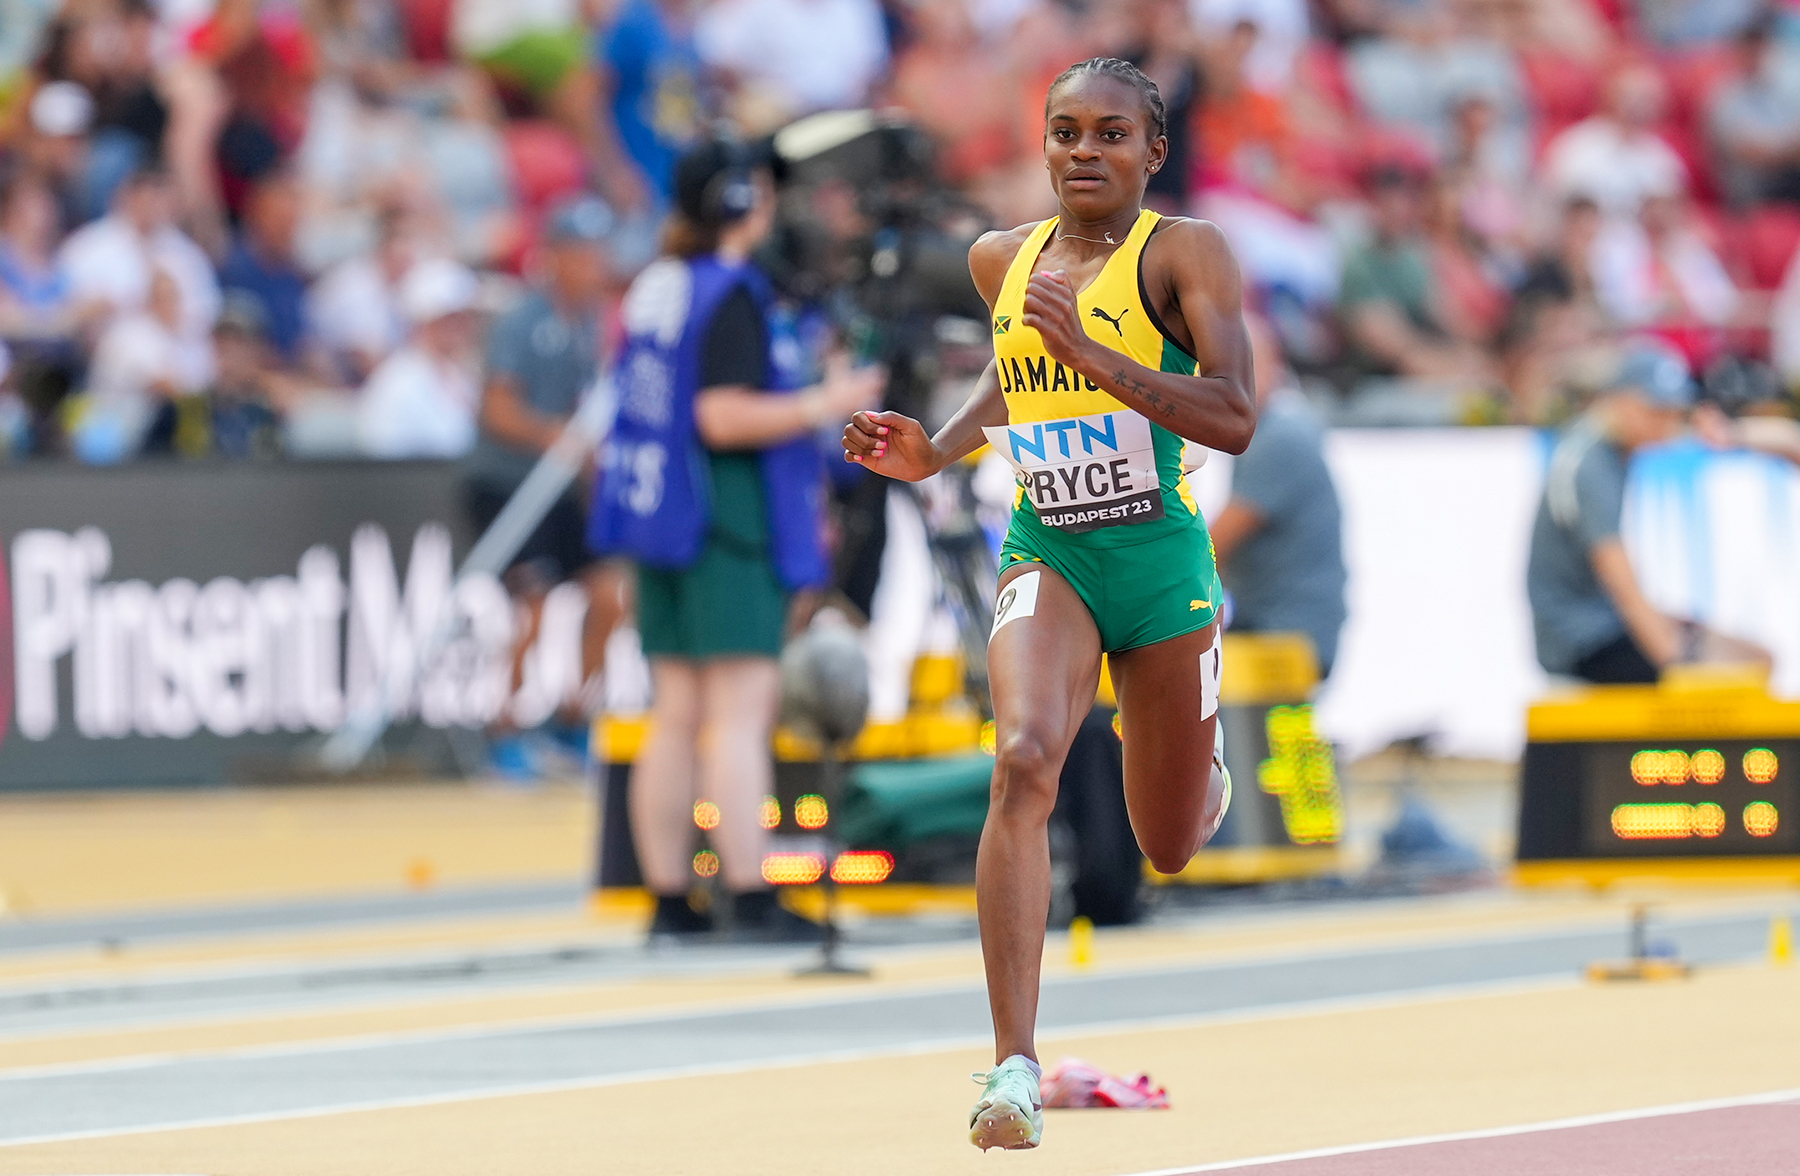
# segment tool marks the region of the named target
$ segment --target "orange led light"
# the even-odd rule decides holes
[[[692,864],[695,874],[703,878],[711,878],[718,874],[720,867],[720,862],[718,856],[710,850],[702,850],[695,854]]]
[[[1622,839],[1633,840],[1657,840],[1684,839],[1693,835],[1695,828],[1694,806],[1678,804],[1624,804],[1613,807],[1611,818],[1613,833]]]
[[[1713,785],[1721,781],[1725,775],[1726,763],[1724,756],[1716,750],[1707,749],[1698,751],[1691,757],[1690,766],[1693,779],[1703,785]]]
[[[770,795],[764,797],[759,808],[759,823],[762,828],[771,830],[779,826],[781,819],[781,808],[777,797]]]
[[[1742,817],[1746,831],[1756,837],[1770,837],[1777,831],[1779,820],[1778,810],[1773,804],[1762,801],[1749,803],[1743,811]]]
[[[814,853],[773,853],[765,856],[762,865],[762,875],[765,881],[773,885],[805,885],[817,882],[825,873],[825,860],[822,855]]]
[[[1717,837],[1724,831],[1727,821],[1724,811],[1719,805],[1711,803],[1702,803],[1693,806],[1692,817],[1692,830],[1698,836],[1705,838]]]
[[[721,819],[720,811],[717,805],[709,801],[702,800],[695,804],[693,810],[693,819],[696,826],[703,830],[711,830],[717,828]]]
[[[794,817],[797,824],[803,829],[814,830],[821,828],[827,823],[829,816],[828,806],[824,798],[816,794],[807,794],[798,798],[794,805]]]
[[[838,855],[832,865],[831,878],[839,884],[873,884],[885,881],[893,873],[894,861],[892,855],[884,851],[845,851]]]
[[[997,729],[994,720],[988,720],[982,724],[979,735],[979,746],[984,753],[991,755],[997,754]]]
[[[1779,762],[1775,753],[1766,748],[1755,748],[1746,752],[1743,758],[1743,767],[1746,778],[1754,784],[1769,784],[1776,778],[1779,770]]]
[[[1642,750],[1634,754],[1631,761],[1631,772],[1633,780],[1639,784],[1648,786],[1658,783],[1661,777],[1661,752],[1652,750]]]

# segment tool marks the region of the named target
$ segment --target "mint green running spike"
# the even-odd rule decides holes
[[[1042,1132],[1042,1098],[1039,1080],[1018,1056],[1014,1056],[985,1074],[971,1073],[971,1079],[984,1085],[984,1095],[975,1105],[970,1118],[970,1141],[979,1148],[1028,1149],[1038,1147]]]
[[[1216,748],[1213,761],[1223,780],[1223,794],[1217,817],[1207,831],[1206,840],[1210,841],[1211,837],[1216,834],[1230,808],[1233,792],[1232,778],[1229,769],[1225,766],[1220,749]]]

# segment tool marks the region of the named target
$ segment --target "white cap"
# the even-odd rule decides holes
[[[83,135],[91,128],[94,112],[94,103],[90,93],[82,86],[72,81],[52,81],[41,86],[33,96],[29,109],[31,124],[36,131],[47,136],[62,137]]]
[[[401,282],[398,294],[400,309],[413,324],[422,325],[455,313],[475,309],[481,284],[474,272],[457,262],[440,258],[421,261],[410,268]]]

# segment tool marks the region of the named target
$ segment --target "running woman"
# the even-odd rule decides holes
[[[1221,594],[1208,532],[1182,477],[1183,439],[1232,453],[1243,453],[1254,430],[1253,376],[1237,266],[1218,228],[1204,221],[1164,217],[1141,207],[1146,185],[1167,159],[1164,106],[1155,84],[1125,60],[1094,59],[1072,66],[1051,85],[1046,102],[1045,156],[1060,213],[1048,221],[983,236],[970,251],[970,270],[991,311],[995,355],[964,407],[934,438],[898,412],[857,412],[844,432],[846,459],[893,478],[917,482],[991,443],[1014,466],[1021,489],[1005,543],[989,656],[998,752],[977,870],[979,921],[998,1061],[970,1118],[970,1140],[979,1147],[1030,1148],[1040,1143],[1042,1120],[1034,1032],[1051,877],[1047,828],[1064,759],[1095,694],[1105,653],[1122,719],[1125,794],[1139,844],[1155,869],[1178,872],[1216,830],[1229,802],[1230,784],[1214,751],[1220,660],[1217,618]]]

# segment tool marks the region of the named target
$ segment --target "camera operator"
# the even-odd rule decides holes
[[[791,594],[828,579],[820,533],[824,476],[816,432],[878,402],[881,373],[834,363],[822,383],[801,389],[801,349],[779,313],[767,277],[748,260],[774,224],[773,186],[761,159],[738,144],[704,141],[679,162],[675,175],[676,205],[659,259],[637,277],[623,304],[627,340],[618,365],[619,408],[590,522],[589,543],[596,551],[629,555],[638,565],[639,627],[655,690],[649,738],[632,771],[630,810],[640,868],[657,901],[651,935],[704,933],[712,920],[688,906],[695,802],[703,798],[718,806],[721,820],[712,833],[738,934],[770,938],[811,937],[819,928],[781,908],[760,874],[766,833],[759,820],[762,799],[773,791],[770,741],[779,703],[778,664]]]

